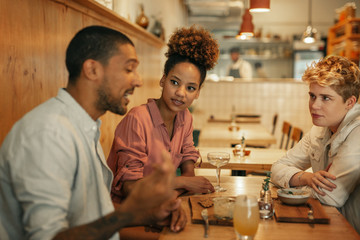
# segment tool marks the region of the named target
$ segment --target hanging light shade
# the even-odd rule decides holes
[[[269,12],[270,10],[270,0],[250,0],[250,12]]]
[[[235,37],[238,39],[244,40],[253,37],[254,33],[254,26],[252,22],[252,16],[249,11],[249,9],[246,9],[242,18],[243,19],[240,30],[237,36]]]
[[[312,8],[311,10],[312,5],[312,1],[310,0],[309,1],[309,12],[308,25],[305,30],[302,36],[302,40],[303,42],[308,44],[316,42],[318,40],[318,36],[317,31],[312,25],[311,16],[312,18]]]
[[[302,39],[303,42],[306,43],[313,43],[317,41],[317,30],[310,25],[309,24],[303,34]]]

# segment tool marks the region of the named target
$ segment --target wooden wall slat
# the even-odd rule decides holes
[[[87,25],[103,25],[117,29],[125,33],[134,41],[140,62],[139,73],[144,78],[144,87],[137,89],[131,99],[130,107],[144,103],[148,97],[157,97],[159,93],[158,81],[161,76],[161,58],[160,53],[163,42],[139,27],[120,17],[111,11],[91,0],[1,0],[0,5],[0,89],[0,145],[15,122],[33,108],[57,94],[58,89],[66,86],[68,74],[65,65],[65,53],[67,45],[76,32]],[[122,117],[107,112],[102,118],[102,129],[101,141],[106,157],[110,149],[115,128]]]

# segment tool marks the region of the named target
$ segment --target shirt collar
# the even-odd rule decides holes
[[[359,118],[360,116],[360,104],[358,104],[356,103],[348,112],[343,120],[340,125],[337,132],[339,131],[350,123]]]
[[[55,98],[62,102],[63,102],[69,110],[69,117],[73,118],[79,125],[79,127],[83,128],[86,132],[91,132],[95,134],[95,136],[99,134],[99,129],[101,125],[101,120],[99,119],[98,118],[95,122],[90,116],[78,102],[64,89],[62,88],[63,89],[59,89],[58,94]]]
[[[315,136],[320,139],[328,139],[337,137],[341,135],[346,137],[349,131],[353,130],[352,129],[360,124],[360,122],[357,124],[352,124],[355,120],[356,121],[360,121],[360,104],[355,104],[355,106],[351,109],[348,112],[339,126],[335,134],[331,135],[330,129],[327,127],[322,127],[314,126],[315,130],[316,128],[315,134],[316,132]],[[345,127],[349,125],[349,124],[353,125],[349,128]]]
[[[160,111],[157,105],[156,104],[155,99],[148,99],[148,103],[147,103],[150,115],[153,123],[155,127],[162,125],[164,125],[164,122],[161,116]],[[181,126],[184,125],[184,119],[185,121],[184,112],[186,111],[181,111],[183,112],[179,112],[176,116],[176,119],[174,125],[175,129],[177,126]]]

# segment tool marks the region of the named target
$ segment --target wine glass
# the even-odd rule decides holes
[[[239,240],[252,240],[257,232],[259,221],[260,216],[259,212],[259,208],[257,199],[255,196],[247,195],[240,195],[236,197],[236,198],[233,216],[233,221],[236,234]]]
[[[217,186],[215,186],[215,191],[218,192],[222,192],[226,191],[226,189],[221,187],[220,184],[220,167],[226,165],[230,160],[230,154],[225,152],[211,152],[207,154],[207,158],[209,162],[209,163],[217,167],[216,172],[217,182]]]

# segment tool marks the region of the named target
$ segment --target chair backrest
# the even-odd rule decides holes
[[[197,147],[198,147],[199,143],[199,136],[201,131],[198,129],[194,129],[193,132],[193,138],[194,146]]]
[[[286,139],[285,148],[287,151],[290,138],[290,135],[292,127],[290,123],[285,121],[283,122],[282,131],[282,135],[280,145],[280,149],[284,148],[283,147],[283,144],[286,137]]]
[[[293,128],[291,136],[292,143],[291,144],[291,149],[294,145],[294,144],[300,141],[303,135],[303,131],[299,128],[297,127],[293,127]]]
[[[275,114],[273,118],[273,123],[272,127],[273,125],[272,131],[272,135],[274,135],[277,123],[278,115],[279,114]]]

